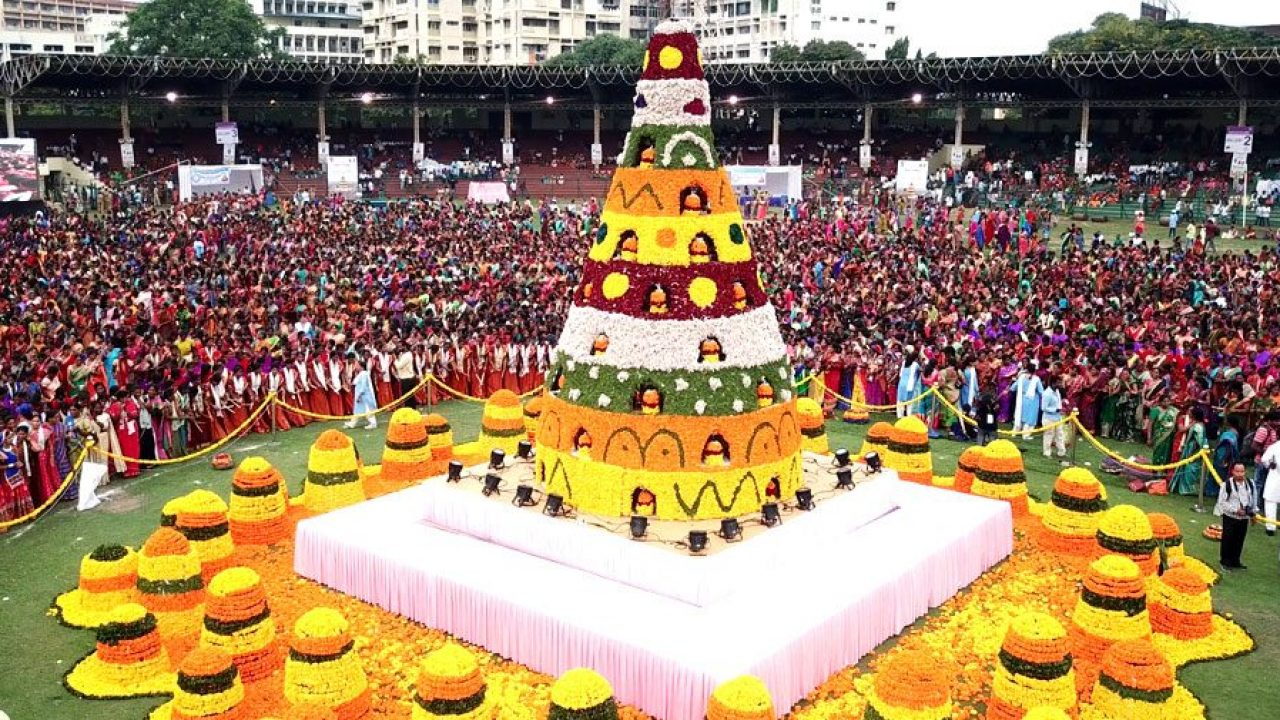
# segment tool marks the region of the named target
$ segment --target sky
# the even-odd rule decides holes
[[[1059,34],[1088,27],[1096,16],[1105,12],[1124,12],[1132,17],[1137,17],[1140,0],[899,0],[900,24],[910,37],[912,53],[918,48],[944,56],[968,56],[1030,54],[1042,52],[1051,38]],[[1174,0],[1183,18],[1194,21],[1234,25],[1263,25],[1280,24],[1280,3],[1275,0]]]

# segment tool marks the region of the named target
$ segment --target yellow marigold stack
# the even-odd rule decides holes
[[[1040,537],[1041,545],[1055,552],[1082,557],[1091,557],[1096,555],[1098,523],[1107,506],[1105,490],[1094,474],[1085,468],[1073,467],[1062,471],[1056,479],[1050,502],[1041,517],[1043,527]]]
[[[878,421],[869,427],[859,452],[860,457],[872,452],[877,453],[882,459],[886,459],[890,438],[893,432],[893,425],[883,421]]]
[[[159,633],[166,642],[173,642],[181,646],[194,641],[198,635],[203,613],[205,598],[205,586],[202,578],[200,559],[187,539],[174,529],[162,527],[156,530],[144,544],[139,558],[138,577],[138,588],[142,605],[157,617]]]
[[[992,694],[987,704],[987,720],[1022,720],[1031,709],[1039,707],[1052,707],[1068,712],[1074,717],[1077,710],[1077,691],[1069,640],[1066,630],[1058,620],[1044,613],[1030,612],[1016,618],[1009,627],[998,655],[998,663],[992,680]]]
[[[261,579],[255,571],[246,567],[234,567],[223,571],[214,577],[208,588],[204,624],[199,645],[223,650],[231,656],[244,683],[252,683],[272,675],[280,666],[280,656],[276,630],[261,583]]]
[[[1009,502],[1012,507],[1014,517],[1021,517],[1028,514],[1028,502],[1025,470],[1021,453],[1015,444],[1007,440],[1001,439],[992,442],[984,448],[971,488],[971,494]]]
[[[436,720],[442,718],[453,720],[487,720],[494,712],[491,699],[487,698],[487,687],[474,654],[455,643],[450,642],[438,649],[428,653],[421,663],[413,697],[412,720]]]
[[[85,628],[95,628],[108,620],[113,609],[127,603],[136,603],[139,599],[137,588],[138,556],[131,548],[119,545],[102,545],[83,557],[80,566],[78,587],[56,597],[53,606],[61,622],[72,627]]]
[[[1175,566],[1151,581],[1149,603],[1150,620],[1153,632],[1164,634],[1180,640],[1194,640],[1206,637],[1213,633],[1213,615],[1211,595],[1207,584],[1189,569]]]
[[[245,698],[245,688],[230,655],[220,649],[203,647],[192,651],[183,660],[177,676],[177,689],[172,700],[156,709],[150,716],[149,720],[251,720],[241,706]]]
[[[536,430],[542,411],[543,400],[541,395],[537,395],[525,403],[523,410],[526,437],[530,443],[536,442]]]
[[[706,716],[707,720],[774,720],[776,716],[771,696],[767,688],[761,680],[753,676],[742,676],[721,684],[715,689],[709,701]]]
[[[966,448],[958,458],[953,487],[958,492],[967,493],[971,492],[972,484],[981,461],[984,450],[983,446],[973,445]]]
[[[349,437],[336,430],[325,430],[310,448],[308,460],[308,471],[301,500],[307,510],[314,513],[323,513],[363,501],[365,496],[354,445]]]
[[[1081,596],[1071,618],[1070,632],[1072,653],[1076,665],[1077,689],[1084,693],[1092,686],[1107,648],[1118,642],[1149,638],[1151,634],[1151,626],[1146,603],[1146,582],[1137,565],[1127,557],[1116,555],[1107,555],[1091,562],[1085,574]]]
[[[892,427],[884,465],[898,472],[900,479],[911,482],[928,485],[932,485],[932,464],[927,426],[917,417],[913,415],[898,419]]]
[[[175,527],[189,542],[192,548],[200,558],[202,576],[206,584],[219,572],[231,565],[234,544],[230,534],[227,502],[210,490],[198,489],[180,499]]]
[[[949,720],[952,716],[952,703],[949,673],[944,663],[923,651],[906,651],[893,654],[878,667],[867,697],[868,702],[863,720]]]
[[[485,402],[482,413],[480,436],[478,440],[455,448],[455,454],[467,465],[486,460],[493,449],[502,449],[508,457],[515,457],[519,441],[526,439],[526,433],[524,413],[518,397],[512,391],[503,389],[496,392]]]
[[[1148,639],[1120,641],[1107,650],[1100,673],[1091,693],[1091,705],[1082,712],[1083,720],[1180,720],[1201,715],[1199,703],[1183,688],[1176,684],[1173,667]]]
[[[1074,720],[1074,716],[1068,714],[1060,709],[1051,707],[1039,707],[1031,710],[1023,716],[1023,720]]]
[[[424,417],[424,423],[428,437],[431,457],[430,466],[431,475],[443,473],[447,467],[449,461],[453,459],[454,454],[452,429],[448,421],[444,416],[437,414],[431,414]]]
[[[1159,565],[1156,542],[1149,519],[1143,511],[1133,505],[1119,505],[1108,510],[1101,516],[1096,534],[1098,554],[1113,553],[1127,557],[1136,563],[1144,575],[1151,576],[1157,572]]]
[[[332,709],[338,720],[353,720],[364,717],[369,713],[371,698],[367,677],[355,652],[348,621],[336,610],[320,606],[305,613],[296,622],[285,667],[284,696],[293,705],[315,705]]]
[[[185,497],[185,495],[169,499],[162,507],[159,525],[162,527],[171,527],[176,526],[178,510]]]
[[[427,432],[423,417],[416,409],[404,407],[395,411],[389,422],[381,464],[381,479],[391,482],[405,483],[423,480],[430,476],[430,467],[431,451]]]
[[[550,708],[546,720],[618,720],[619,714],[611,685],[603,677],[591,670],[583,668],[576,668],[568,671],[559,677],[551,688]]]
[[[157,618],[138,603],[126,603],[111,610],[106,621],[96,628],[96,650],[75,665],[64,679],[64,684],[74,694],[83,697],[97,699],[153,695],[173,692],[175,681],[168,654],[162,643],[157,627]]]
[[[797,418],[800,431],[803,437],[802,446],[803,450],[824,455],[830,452],[822,408],[812,398],[800,398],[797,402]]]
[[[1177,521],[1166,513],[1147,513],[1157,545],[1157,554],[1162,552],[1166,567],[1185,567],[1207,584],[1212,585],[1220,579],[1216,572],[1199,559],[1186,554],[1183,536]]]
[[[271,545],[285,539],[290,531],[287,518],[288,504],[288,492],[286,483],[280,473],[264,457],[248,457],[239,465],[233,476],[228,515],[232,540],[237,545]]]

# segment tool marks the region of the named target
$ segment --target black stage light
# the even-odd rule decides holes
[[[778,503],[771,502],[763,505],[761,509],[762,513],[761,522],[766,527],[771,528],[781,523],[780,509]]]
[[[872,451],[865,454],[863,459],[867,466],[868,470],[868,474],[874,474],[879,472],[882,468],[882,460],[877,452]]]
[[[742,539],[742,532],[741,527],[737,519],[731,518],[726,518],[721,520],[721,526],[719,536],[727,542],[734,542]]]
[[[503,469],[505,462],[505,452],[501,449],[495,448],[491,450],[489,467],[494,470]]]
[[[512,504],[520,507],[535,506],[536,502],[533,498],[533,487],[526,484],[520,484],[517,488]]]
[[[801,488],[796,491],[796,499],[798,508],[803,511],[811,511],[815,507],[812,490],[808,488]]]
[[[485,476],[484,483],[483,495],[490,496],[499,493],[499,488],[501,484],[502,480],[501,476],[493,473],[490,473]]]
[[[567,514],[564,508],[563,497],[555,494],[551,494],[547,496],[543,512],[547,515],[553,517],[558,517],[562,515]]]
[[[517,450],[517,454],[519,458],[528,460],[532,456],[533,446],[528,440],[522,440],[518,442]]]
[[[848,449],[844,448],[840,448],[834,452],[834,460],[837,467],[845,467],[849,465],[850,461],[850,455]]]
[[[852,475],[852,470],[849,468],[840,468],[836,474],[837,478],[836,489],[853,489],[854,485]]]
[[[449,462],[448,467],[448,473],[447,482],[459,482],[461,478],[463,467],[462,462],[455,460]]]
[[[706,549],[708,542],[708,533],[704,530],[691,530],[688,534],[687,542],[689,550],[691,554],[697,554],[701,553]]]
[[[639,540],[644,538],[647,534],[648,518],[644,516],[634,515],[630,519],[630,534],[632,539]]]

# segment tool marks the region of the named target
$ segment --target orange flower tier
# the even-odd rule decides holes
[[[230,654],[244,683],[253,683],[270,676],[282,667],[280,648],[277,640],[276,629],[259,576],[254,570],[246,567],[234,567],[219,573],[209,585],[200,646],[219,649]]]
[[[761,680],[752,676],[743,676],[718,685],[708,702],[706,720],[774,720],[776,716],[770,693]]]
[[[950,668],[936,657],[924,651],[902,651],[891,655],[879,665],[868,694],[864,720],[949,720],[952,716],[952,708]]]
[[[268,545],[280,542],[288,536],[290,525],[287,518],[288,506],[288,490],[284,478],[268,461],[261,457],[250,457],[243,460],[233,476],[228,516],[232,541],[239,545]]]
[[[1039,537],[1042,546],[1053,551],[1080,557],[1090,557],[1095,555],[1097,544],[1096,535],[1100,518],[1107,507],[1105,490],[1093,473],[1084,468],[1074,467],[1063,470],[1056,479],[1050,502],[1041,517],[1042,527]]]
[[[907,416],[896,421],[891,430],[885,462],[885,466],[897,471],[900,479],[920,484],[931,485],[933,480],[932,461],[929,445],[928,427],[917,416]]]
[[[1076,684],[1068,635],[1062,625],[1052,616],[1034,612],[1019,616],[1011,623],[997,657],[998,662],[992,682],[992,694],[987,703],[987,720],[1022,720],[1027,712],[1036,707],[1052,707],[1060,709],[1075,717],[1077,710]]]
[[[1092,562],[1086,571],[1080,598],[1071,617],[1070,633],[1073,657],[1076,664],[1077,689],[1085,694],[1092,687],[1106,650],[1116,642],[1149,638],[1151,634],[1151,626],[1147,607],[1146,582],[1137,565],[1127,557],[1116,555],[1107,555]]]
[[[1013,509],[1014,518],[1028,515],[1028,504],[1026,478],[1021,452],[1015,444],[1007,440],[1001,439],[992,442],[986,446],[980,458],[978,467],[971,485],[971,493],[979,496],[1008,501]]]
[[[883,460],[888,452],[888,446],[893,430],[893,425],[883,421],[874,422],[869,428],[857,455],[862,456],[875,451]]]
[[[200,558],[202,578],[206,584],[220,571],[231,565],[234,545],[230,532],[227,503],[215,493],[204,489],[198,489],[181,498],[174,527],[190,542],[191,547]]]
[[[983,446],[973,445],[965,448],[958,459],[953,488],[958,492],[969,493],[977,470],[981,462],[981,458],[984,451]]]
[[[1149,602],[1149,607],[1152,630],[1182,640],[1192,640],[1206,637],[1213,633],[1213,618],[1212,603],[1208,585],[1190,570],[1182,567],[1174,567],[1152,580]]]

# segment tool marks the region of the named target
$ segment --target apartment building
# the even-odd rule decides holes
[[[137,3],[126,0],[0,0],[0,57],[6,59],[23,54],[48,53],[92,55],[104,53],[108,45],[107,36],[116,30]]]
[[[694,19],[699,29],[701,46],[708,62],[735,63],[767,63],[774,48],[787,44],[801,47],[813,40],[849,42],[870,59],[882,59],[887,48],[904,35],[899,23],[902,0],[673,0],[673,8],[677,14]]]
[[[362,25],[362,8],[357,0],[250,0],[250,5],[256,14],[260,15],[268,28],[283,28],[285,33],[281,40],[281,51],[300,60],[323,63],[358,63],[365,60]]]

